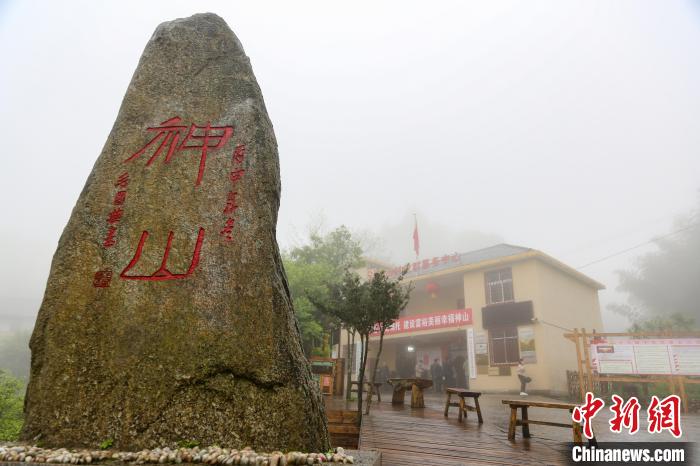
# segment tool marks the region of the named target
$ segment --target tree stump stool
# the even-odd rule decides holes
[[[433,384],[432,380],[419,378],[394,378],[387,381],[393,386],[392,403],[396,405],[404,403],[405,394],[406,390],[411,389],[411,408],[425,408],[423,393],[423,390],[432,386]]]

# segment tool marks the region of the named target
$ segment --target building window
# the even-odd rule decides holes
[[[519,344],[517,327],[504,327],[489,330],[489,337],[491,365],[508,364],[517,364],[520,357],[519,352]]]
[[[508,268],[485,273],[486,295],[487,304],[494,304],[514,301],[513,291],[512,274],[511,269]]]

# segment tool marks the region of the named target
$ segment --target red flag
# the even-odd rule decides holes
[[[418,258],[420,245],[418,229],[417,224],[417,220],[414,219],[415,223],[414,224],[413,240],[414,244],[414,250],[416,254],[416,258]]]

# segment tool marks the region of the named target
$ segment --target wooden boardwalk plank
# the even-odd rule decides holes
[[[379,449],[382,453],[382,466],[414,466],[510,465],[540,465],[544,464],[559,465],[565,464],[565,457],[553,445],[534,439],[511,441],[507,440],[507,433],[500,427],[490,424],[487,416],[484,424],[478,425],[475,415],[464,422],[460,423],[454,418],[445,419],[442,411],[429,407],[421,409],[398,408],[387,403],[378,403],[373,406],[372,414],[364,417],[360,437],[360,449]]]

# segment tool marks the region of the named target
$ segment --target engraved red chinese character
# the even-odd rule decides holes
[[[171,248],[174,234],[171,230],[169,233],[165,250],[159,269],[150,275],[126,275],[138,262],[141,256],[146,241],[149,235],[148,231],[143,231],[133,258],[120,274],[121,279],[137,280],[158,281],[178,279],[186,278],[193,273],[197,266],[199,261],[202,244],[204,237],[205,230],[200,227],[190,265],[187,271],[183,273],[172,273],[167,267],[167,263]]]
[[[592,420],[599,411],[603,408],[605,404],[603,400],[595,397],[593,393],[587,391],[586,396],[586,400],[584,405],[575,407],[572,413],[572,419],[576,422],[581,423],[583,427],[583,432],[587,439],[592,439],[593,437]]]
[[[105,270],[101,270],[96,272],[94,276],[93,282],[93,286],[97,288],[104,288],[109,287],[111,282],[112,276],[112,269],[107,269]]]
[[[114,208],[109,214],[107,219],[107,223],[112,224],[118,223],[121,219],[123,215],[123,211],[124,212],[122,208]]]
[[[113,246],[116,242],[115,236],[116,232],[116,227],[110,226],[108,229],[107,234],[103,242],[103,246],[106,248]]]
[[[244,169],[237,169],[232,171],[229,175],[230,181],[234,184],[238,181],[242,179],[245,171]]]
[[[236,198],[238,193],[233,191],[231,191],[228,193],[226,205],[223,212],[225,214],[230,214],[235,212],[238,208],[239,207],[236,202]]]
[[[636,397],[632,397],[623,404],[623,399],[617,395],[612,395],[613,404],[610,408],[614,415],[614,416],[609,422],[611,432],[621,433],[623,427],[627,428],[630,434],[635,434],[639,429],[639,419],[640,403]]]
[[[128,172],[124,172],[119,176],[115,185],[123,189],[127,187],[129,183],[129,176]]]
[[[681,399],[676,395],[670,395],[661,400],[655,395],[651,397],[650,405],[647,410],[648,420],[648,433],[662,432],[664,430],[668,430],[674,437],[679,438],[682,433],[680,421],[680,407]]]
[[[245,156],[246,146],[242,144],[241,145],[237,145],[234,150],[232,157],[234,163],[236,163],[241,164],[243,161]]]
[[[118,191],[115,195],[113,203],[115,205],[120,206],[124,204],[126,197],[126,191]]]
[[[147,131],[157,132],[156,134],[148,143],[135,153],[130,156],[126,161],[127,162],[139,157],[145,153],[148,148],[162,138],[162,141],[153,154],[146,163],[147,167],[159,156],[163,149],[167,147],[167,152],[165,160],[166,163],[170,161],[177,147],[181,133],[187,129],[187,125],[178,125],[182,120],[178,117],[174,117],[160,123],[159,127],[148,127]]]
[[[231,241],[233,238],[232,233],[235,221],[233,218],[228,218],[226,221],[224,228],[220,231],[220,235],[223,236],[226,241]]]
[[[208,150],[222,148],[233,134],[233,126],[213,126],[208,122],[203,126],[192,124],[188,127],[180,124],[181,118],[175,117],[160,123],[160,126],[146,128],[156,134],[146,145],[126,159],[125,162],[129,162],[143,155],[150,147],[160,140],[160,143],[146,163],[146,167],[151,165],[158,156],[167,148],[165,163],[169,163],[176,151],[197,150],[200,154],[200,160],[198,173],[195,185],[199,185],[203,177]],[[184,133],[184,137],[178,146],[177,144]]]

